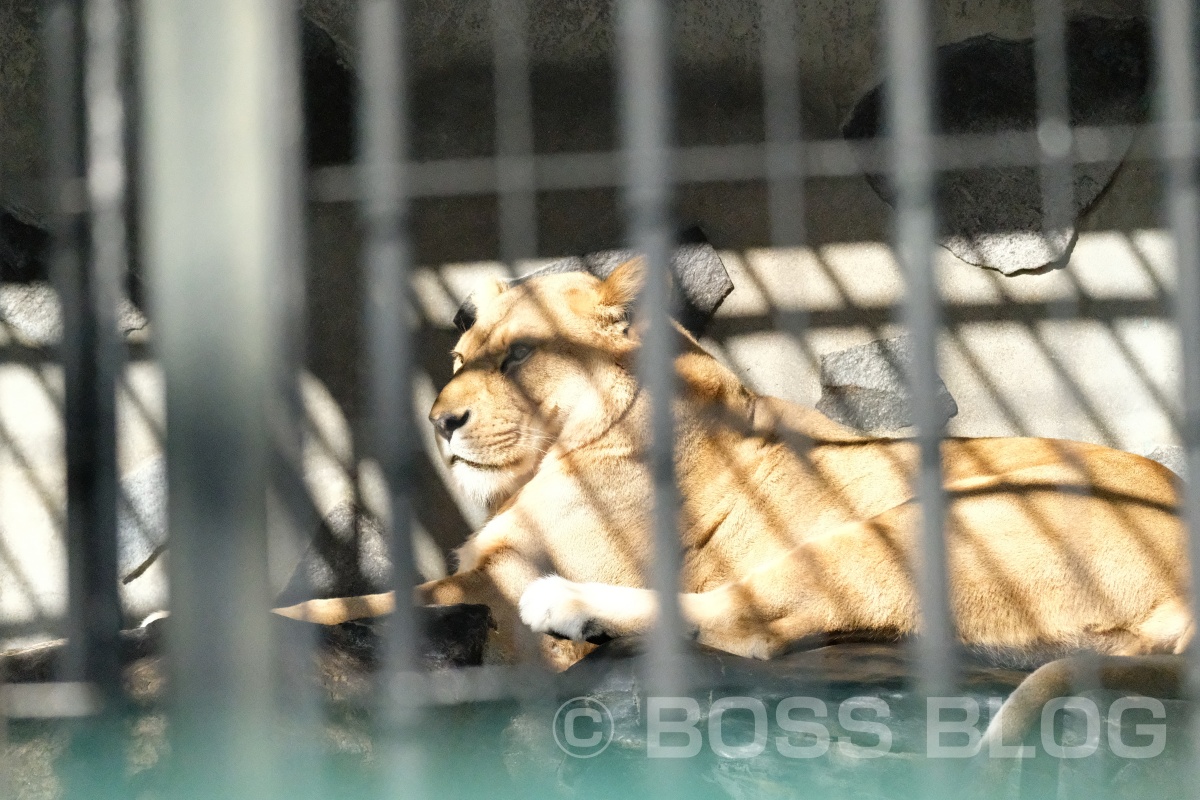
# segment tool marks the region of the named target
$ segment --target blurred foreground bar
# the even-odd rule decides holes
[[[273,277],[297,234],[286,194],[294,109],[287,109],[279,64],[295,46],[285,40],[290,5],[282,0],[147,0],[141,4],[144,89],[147,268],[152,272],[155,317],[166,384],[167,454],[170,529],[172,750],[175,754],[172,797],[263,798],[274,794],[270,724],[273,712],[268,607],[266,500],[268,437],[266,404],[274,387]]]
[[[932,45],[926,0],[892,0],[886,4],[885,22],[888,47],[888,119],[891,130],[896,203],[895,249],[905,280],[904,324],[912,338],[912,359],[908,374],[920,461],[913,482],[921,508],[920,561],[916,571],[922,623],[917,643],[917,690],[927,696],[951,695],[954,685],[954,636],[948,596],[944,526],[946,504],[942,483],[940,446],[944,422],[938,404],[937,341],[941,317],[940,299],[934,272],[936,217],[933,201],[932,102]]]
[[[66,796],[91,800],[120,797],[124,792],[123,743],[119,718],[123,703],[118,654],[121,608],[118,594],[116,381],[123,361],[116,316],[126,268],[124,122],[120,54],[124,36],[119,6],[112,0],[90,0],[86,3],[62,1],[48,5],[45,33],[50,76],[47,96],[52,170],[49,199],[56,212],[53,276],[63,307],[64,420],[67,470],[66,520],[69,587],[68,653],[56,677],[64,683],[27,686],[26,711],[55,711],[82,718],[72,727],[72,760],[63,773]],[[84,218],[65,202],[67,189],[86,173],[91,250],[84,247]],[[11,713],[20,713],[20,704],[10,691],[7,704]],[[84,148],[82,131],[89,134]]]
[[[1165,211],[1171,230],[1178,273],[1175,306],[1181,345],[1182,397],[1182,439],[1190,482],[1185,487],[1183,514],[1189,534],[1189,557],[1194,588],[1200,559],[1200,497],[1196,476],[1200,475],[1200,183],[1196,177],[1200,155],[1200,129],[1197,97],[1196,12],[1194,3],[1184,0],[1161,0],[1156,4],[1155,39],[1158,74],[1158,114],[1161,125],[1163,170],[1166,177]],[[1194,641],[1189,649],[1189,697],[1195,702],[1200,699],[1200,649]],[[1193,763],[1200,748],[1200,714],[1192,713]],[[1194,617],[1200,617],[1200,595],[1193,587],[1192,606]],[[1193,778],[1200,768],[1193,766]]]
[[[646,278],[639,305],[646,324],[637,365],[639,379],[651,398],[649,468],[653,485],[654,556],[648,583],[659,595],[658,617],[646,651],[647,685],[660,697],[681,694],[688,680],[682,643],[683,620],[677,597],[681,559],[677,522],[679,503],[674,461],[674,439],[675,345],[668,274],[673,230],[669,212],[672,193],[670,159],[671,136],[667,5],[657,0],[625,0],[618,5],[620,122],[626,181],[624,195],[627,218],[627,235],[634,249],[646,255]]]

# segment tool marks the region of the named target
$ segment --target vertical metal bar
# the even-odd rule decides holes
[[[527,43],[528,33],[528,10],[525,0],[491,0],[494,63],[496,130],[496,161],[501,259],[514,268],[518,259],[534,257],[537,251],[537,219],[533,147],[532,103]]]
[[[271,264],[269,312],[275,316],[271,324],[275,384],[268,396],[268,423],[271,427],[268,520],[268,553],[273,590],[289,577],[279,570],[294,567],[294,558],[288,558],[309,544],[319,522],[308,495],[303,470],[304,409],[299,380],[306,353],[305,307],[304,160],[302,137],[302,64],[300,48],[300,3],[296,0],[281,0],[280,52],[274,80],[279,89],[281,178],[285,220],[283,230],[292,233],[279,243],[283,257]],[[317,800],[325,794],[320,778],[321,732],[323,709],[313,658],[318,638],[318,626],[287,626],[277,640],[277,706],[295,732],[281,756],[279,792],[290,800]]]
[[[1073,131],[1071,127],[1067,21],[1062,0],[1036,0],[1035,5],[1035,32],[1034,45],[1037,103],[1037,137],[1039,148],[1039,176],[1042,210],[1042,234],[1050,249],[1060,244],[1063,250],[1058,266],[1064,270],[1068,267],[1076,214],[1073,181]],[[1080,299],[1076,282],[1072,279],[1072,291],[1067,296],[1052,302],[1050,324],[1055,326],[1076,319],[1080,313]],[[1093,669],[1086,669],[1072,684],[1072,692],[1081,693],[1099,689],[1099,676]],[[1080,411],[1069,391],[1061,398],[1063,419],[1078,419]],[[1098,772],[1104,768],[1101,760],[1092,758],[1083,767],[1094,771],[1097,786],[1107,786]],[[1068,482],[1058,488],[1065,493],[1083,493],[1088,491]],[[1086,475],[1085,465],[1067,453],[1066,460],[1082,474]],[[1102,787],[1100,797],[1109,796]]]
[[[78,186],[80,121],[75,100],[79,87],[79,63],[65,48],[79,45],[80,10],[83,14],[87,202],[90,208],[90,259],[80,258],[81,222],[77,208],[60,211],[55,279],[63,301],[67,484],[67,535],[69,590],[69,646],[64,678],[89,683],[101,703],[99,718],[81,720],[75,730],[71,760],[65,782],[70,797],[116,797],[121,795],[124,769],[119,717],[123,706],[118,641],[122,618],[118,588],[117,527],[116,382],[123,361],[116,317],[126,267],[124,125],[121,58],[123,40],[121,15],[116,0],[89,0],[84,4],[55,4],[48,18],[52,58],[64,60],[51,66],[52,125],[63,124],[65,129],[53,133],[55,188],[63,194]]]
[[[912,340],[912,360],[908,378],[920,460],[914,482],[921,507],[920,558],[916,570],[921,612],[921,630],[917,642],[917,689],[926,696],[944,695],[953,690],[955,641],[949,605],[944,526],[946,503],[942,483],[940,448],[943,423],[936,400],[937,368],[937,342],[941,314],[934,262],[936,221],[934,204],[931,142],[933,73],[930,19],[926,0],[891,0],[885,4],[888,71],[888,120],[890,124],[896,209],[896,251],[907,285],[903,317]]]
[[[1173,238],[1177,272],[1175,307],[1181,343],[1182,395],[1182,440],[1189,475],[1200,476],[1200,187],[1196,173],[1200,163],[1200,124],[1197,105],[1196,20],[1195,5],[1188,0],[1159,0],[1155,7],[1155,47],[1157,63],[1157,111],[1162,137],[1162,154],[1166,179],[1166,211]],[[1200,619],[1200,593],[1196,589],[1200,572],[1200,488],[1195,477],[1184,488],[1183,509],[1189,536],[1189,556],[1192,578],[1192,617]],[[1188,696],[1195,702],[1200,696],[1200,649],[1193,645],[1188,650]],[[1200,749],[1200,714],[1191,714],[1192,756]]]
[[[360,177],[361,209],[365,230],[365,312],[368,355],[369,439],[390,491],[390,536],[396,611],[390,618],[380,708],[396,741],[390,755],[395,775],[402,776],[410,796],[423,797],[427,791],[417,737],[426,690],[420,678],[417,647],[418,630],[411,597],[417,578],[412,539],[414,473],[421,445],[415,431],[412,390],[414,309],[410,288],[411,256],[408,235],[408,103],[406,74],[405,5],[397,0],[367,0],[360,5],[359,31],[362,77],[360,120]]]
[[[124,155],[125,123],[122,92],[122,68],[123,44],[121,11],[117,0],[88,0],[86,5],[87,65],[85,76],[88,163],[87,182],[91,219],[90,299],[94,341],[94,440],[95,475],[89,512],[90,542],[86,570],[91,573],[87,595],[90,634],[99,640],[90,644],[98,651],[87,656],[104,662],[102,681],[119,683],[119,666],[115,650],[121,623],[121,610],[117,587],[117,511],[116,388],[124,357],[116,318],[128,261],[125,219],[126,179]]]
[[[306,351],[304,266],[306,257],[305,239],[299,232],[303,230],[305,186],[302,135],[302,105],[299,0],[280,0],[282,29],[280,37],[281,57],[276,65],[278,73],[274,80],[280,88],[278,102],[281,115],[280,142],[280,178],[283,183],[285,230],[298,233],[278,243],[285,256],[271,265],[274,272],[269,284],[271,291],[269,310],[273,317],[270,329],[273,337],[276,388],[269,394],[272,449],[271,490],[281,513],[271,524],[272,536],[291,537],[293,548],[298,537],[306,544],[318,521],[312,512],[302,472],[304,413],[298,377],[304,365]],[[282,547],[285,543],[272,538],[272,547],[277,543]],[[277,580],[286,580],[287,575],[274,575]]]
[[[776,247],[801,246],[805,240],[805,214],[802,145],[802,125],[799,70],[800,59],[797,41],[797,7],[794,0],[760,0],[761,57],[763,77],[765,138],[768,204],[771,244]]]
[[[168,500],[172,618],[168,630],[171,659],[173,797],[263,798],[273,796],[272,702],[266,509],[269,456],[268,399],[275,387],[272,281],[297,232],[289,229],[287,168],[290,113],[281,107],[280,62],[287,53],[282,0],[145,0],[141,3],[145,124],[146,247],[166,389]]]
[[[654,556],[649,585],[658,592],[659,610],[655,632],[648,640],[645,666],[648,690],[661,695],[679,695],[687,685],[681,643],[683,622],[677,594],[681,558],[677,523],[679,500],[674,464],[674,421],[673,417],[675,334],[672,325],[668,265],[672,237],[669,215],[671,180],[669,156],[671,103],[667,46],[667,5],[659,0],[621,0],[618,6],[619,77],[622,145],[625,159],[625,197],[629,236],[635,248],[646,255],[646,281],[641,300],[641,312],[646,326],[639,357],[638,374],[651,399],[649,466],[653,483]]]
[[[1038,120],[1037,128],[1040,156],[1040,178],[1043,218],[1042,227],[1043,235],[1053,241],[1072,228],[1074,213],[1070,158],[1073,136],[1070,125],[1066,19],[1062,0],[1035,0],[1035,36],[1034,40]]]

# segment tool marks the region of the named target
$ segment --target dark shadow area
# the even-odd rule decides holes
[[[0,211],[0,281],[7,283],[24,283],[49,280],[50,235],[40,228],[22,221],[10,213]]]
[[[302,78],[304,128],[307,164],[314,167],[353,161],[355,148],[354,131],[354,114],[357,83],[355,76],[340,61],[333,40],[326,32],[306,18],[302,18],[301,42],[303,66]]]

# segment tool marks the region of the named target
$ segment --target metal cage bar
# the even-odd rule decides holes
[[[1075,230],[1076,204],[1074,194],[1073,131],[1071,113],[1068,19],[1062,0],[1037,0],[1034,4],[1035,28],[1034,51],[1037,109],[1037,134],[1040,151],[1039,179],[1042,210],[1042,237],[1052,249],[1062,242],[1063,252],[1058,261],[1064,270],[1068,268],[1077,235]],[[1071,290],[1067,296],[1051,304],[1050,322],[1067,322],[1080,316],[1080,291],[1073,280]],[[1080,694],[1100,688],[1099,673],[1094,669],[1084,669],[1073,683],[1072,692]],[[1061,401],[1064,414],[1078,416],[1078,409],[1070,392],[1064,392]],[[1083,463],[1064,452],[1064,459],[1077,471],[1086,474]],[[1065,484],[1058,489],[1066,493],[1086,493],[1085,489]],[[1099,797],[1108,797],[1103,781],[1099,780]],[[1090,762],[1097,780],[1102,764]]]
[[[1053,235],[1072,226],[1074,205],[1071,175],[1072,132],[1070,121],[1066,14],[1061,0],[1037,0],[1034,4],[1036,33],[1034,42],[1037,103],[1037,136],[1041,154],[1040,177],[1042,200],[1043,235]]]
[[[279,0],[278,56],[273,63],[278,112],[277,127],[281,239],[277,256],[269,266],[269,343],[273,373],[267,400],[268,445],[267,524],[268,576],[272,590],[285,585],[289,577],[284,570],[302,557],[320,523],[304,476],[306,411],[301,393],[301,377],[307,357],[306,306],[307,243],[305,235],[304,202],[306,179],[304,160],[302,61],[300,27],[300,5],[292,0]],[[272,659],[275,667],[275,714],[296,730],[285,746],[278,747],[277,774],[274,789],[289,800],[317,800],[325,796],[320,778],[321,730],[324,708],[314,666],[320,636],[316,626],[305,632],[293,626],[285,632],[274,630]],[[289,676],[304,676],[301,680],[288,680]]]
[[[930,137],[931,167],[939,171],[1004,166],[1039,166],[1043,159],[1037,131],[1008,131],[989,134],[944,134]],[[670,148],[673,184],[769,180],[774,174],[768,170],[768,145],[755,143],[679,146]],[[793,146],[778,142],[770,146],[774,159],[789,159],[798,165],[798,172],[807,178],[856,176],[889,170],[891,150],[885,141],[809,140]],[[625,179],[623,152],[599,152],[539,154],[532,157],[534,186],[538,191],[623,187]],[[484,156],[421,161],[411,164],[410,193],[414,198],[485,195],[495,191],[498,182],[495,158]],[[1123,125],[1078,126],[1073,130],[1070,160],[1078,165],[1122,159],[1133,161],[1157,160],[1157,149],[1153,144],[1153,126]],[[319,202],[346,202],[356,198],[353,170],[335,165],[313,170],[312,198]],[[1117,144],[1126,134],[1151,133],[1151,137],[1138,137],[1127,153]]]
[[[360,6],[359,29],[363,54],[360,162],[361,212],[366,231],[364,257],[366,294],[364,306],[368,344],[371,449],[390,485],[391,529],[394,584],[398,592],[411,593],[416,573],[411,550],[411,474],[419,442],[411,432],[413,415],[410,378],[413,362],[409,284],[410,255],[407,234],[406,117],[403,5],[395,0],[372,0]],[[391,643],[394,669],[409,670],[415,668],[415,621],[402,602],[393,621]]]
[[[928,5],[924,0],[891,0],[886,5],[888,82],[887,107],[894,163],[896,253],[906,284],[903,318],[912,340],[912,358],[909,374],[909,388],[920,462],[913,480],[921,509],[920,562],[915,568],[922,620],[916,650],[917,689],[927,697],[949,695],[955,687],[954,636],[949,604],[944,529],[946,502],[943,486],[940,451],[943,423],[937,404],[937,353],[941,314],[934,260],[936,216],[933,200],[933,174],[931,145],[933,72]]]
[[[413,548],[413,479],[421,445],[413,428],[414,312],[410,286],[411,258],[408,234],[408,102],[405,54],[405,4],[394,0],[369,0],[359,5],[358,32],[362,56],[359,162],[361,199],[360,214],[364,224],[364,310],[367,344],[370,455],[378,460],[389,490],[390,519],[386,521],[397,604],[386,630],[384,661],[379,680],[378,711],[384,716],[381,728],[389,738],[390,775],[407,787],[409,797],[427,796],[421,724],[429,687],[422,678],[417,647],[418,628],[411,598],[417,577]]]
[[[1196,48],[1197,40],[1195,5],[1187,0],[1159,0],[1154,7],[1155,50],[1158,70],[1157,113],[1161,123],[1161,149],[1166,182],[1165,211],[1174,242],[1177,283],[1174,309],[1179,327],[1182,380],[1182,416],[1181,435],[1190,482],[1184,491],[1182,510],[1189,540],[1188,552],[1192,576],[1192,618],[1200,618],[1200,593],[1195,590],[1200,554],[1200,492],[1195,488],[1200,471],[1200,180],[1196,174],[1200,161],[1200,121],[1198,117]],[[1186,689],[1193,704],[1200,700],[1200,650],[1193,641],[1188,653],[1189,678]],[[1200,714],[1192,713],[1192,754],[1200,748]]]
[[[760,0],[761,57],[763,78],[765,148],[765,171],[767,179],[768,209],[772,244],[777,247],[798,246],[805,242],[805,212],[801,101],[799,71],[799,54],[795,39],[798,24],[796,4],[787,0]]]
[[[621,139],[625,155],[625,193],[628,239],[646,257],[646,278],[638,308],[646,323],[637,365],[639,381],[650,394],[651,408],[649,418],[651,439],[648,463],[653,487],[654,557],[648,583],[658,594],[658,613],[653,636],[648,641],[645,666],[648,689],[653,693],[667,696],[680,695],[688,682],[681,643],[683,620],[678,598],[680,559],[677,525],[679,502],[674,460],[675,333],[672,324],[668,266],[672,241],[670,218],[671,185],[669,60],[667,53],[668,7],[659,0],[621,0],[618,6],[618,37]]]
[[[118,4],[104,0],[54,3],[47,16],[47,44],[56,61],[49,81],[49,121],[53,129],[51,202],[57,213],[54,280],[61,299],[64,324],[61,353],[64,370],[64,414],[67,466],[68,652],[59,677],[85,688],[93,706],[75,725],[72,753],[80,760],[65,777],[69,797],[118,797],[123,787],[123,752],[119,716],[124,708],[118,645],[122,616],[118,585],[116,497],[117,483],[116,383],[123,361],[116,316],[126,266],[124,126],[121,61],[122,21]],[[80,187],[86,187],[86,198],[70,196]]]
[[[493,53],[496,131],[495,140],[496,187],[499,225],[500,257],[512,270],[519,259],[530,258],[537,254],[537,211],[533,156],[534,150],[534,135],[528,49],[528,12],[526,0],[490,0]]]
[[[246,611],[269,607],[266,506],[270,442],[267,402],[277,387],[274,360],[279,351],[271,308],[277,266],[294,252],[288,243],[297,235],[287,196],[292,116],[280,107],[279,66],[294,49],[282,41],[292,31],[279,0],[217,0],[200,5],[186,0],[153,0],[142,4],[146,158],[145,162],[147,261],[153,264],[157,331],[166,387],[168,522],[171,533],[170,581],[171,731],[176,796],[269,797],[277,774],[271,724],[275,711],[269,616]]]

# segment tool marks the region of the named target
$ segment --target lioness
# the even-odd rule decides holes
[[[651,549],[651,482],[642,456],[648,445],[648,398],[633,376],[639,331],[627,321],[643,278],[642,262],[624,263],[604,281],[585,273],[545,275],[509,288],[499,282],[473,295],[478,317],[454,348],[454,374],[430,411],[455,480],[492,510],[490,520],[459,549],[456,574],[416,587],[418,603],[486,603],[496,619],[498,657],[514,660],[522,624],[542,634],[541,645],[550,662],[563,668],[586,652],[585,640],[647,632],[656,612],[655,593],[643,588]],[[755,394],[679,328],[676,466],[681,497],[682,609],[698,642],[741,655],[767,659],[801,640],[827,632],[913,633],[921,627],[913,576],[919,513],[909,481],[918,453],[910,440],[866,438],[811,409]],[[1191,637],[1184,538],[1177,512],[1177,483],[1171,471],[1148,459],[1096,445],[1035,438],[946,439],[942,452],[948,505],[947,542],[952,608],[961,642],[1006,662],[1039,663],[1080,648],[1115,654],[1179,652]],[[390,594],[347,601],[324,600],[280,611],[290,615],[330,623],[391,609]]]

